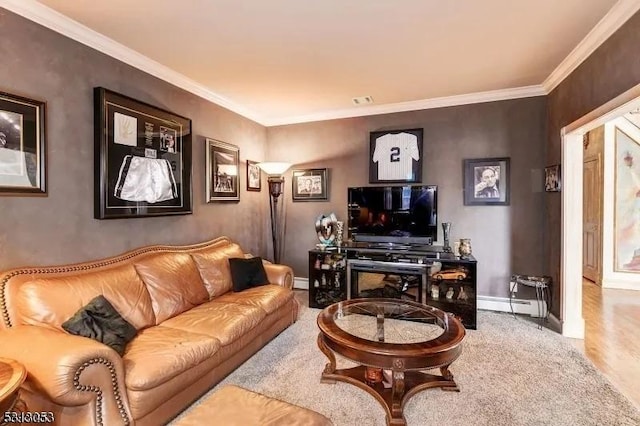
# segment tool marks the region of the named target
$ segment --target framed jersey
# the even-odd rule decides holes
[[[370,132],[370,148],[369,183],[418,183],[422,181],[423,147],[423,129],[418,129],[380,131]]]

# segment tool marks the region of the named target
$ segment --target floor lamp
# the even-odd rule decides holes
[[[291,166],[291,164],[283,162],[262,162],[257,165],[268,175],[269,194],[272,238],[273,254],[273,262],[277,264],[280,260],[279,255],[280,250],[279,243],[277,208],[278,199],[283,191],[284,177],[282,176]]]

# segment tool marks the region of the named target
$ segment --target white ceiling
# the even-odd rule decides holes
[[[118,50],[148,70],[157,67],[156,74],[200,94],[265,125],[271,125],[430,107],[434,98],[457,99],[463,104],[466,95],[486,92],[499,98],[540,95],[549,90],[550,78],[576,46],[596,27],[601,29],[598,44],[640,7],[638,0],[580,0],[321,0],[39,0],[1,0],[0,4],[24,15],[47,15],[48,22],[39,22],[64,33],[59,27],[77,26],[66,34],[88,44],[79,33],[83,31],[108,53]],[[373,96],[374,106],[355,107],[351,101],[354,96]],[[606,28],[596,26],[615,5],[608,17],[618,8],[617,21]],[[108,37],[99,37],[77,23]],[[590,53],[596,46],[581,46]],[[564,62],[565,70],[577,66]],[[27,4],[30,13],[20,12]]]

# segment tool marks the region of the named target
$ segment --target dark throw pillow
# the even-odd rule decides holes
[[[254,287],[268,284],[268,280],[266,272],[263,265],[261,257],[246,258],[229,258],[229,263],[231,274],[233,287],[233,291],[238,292]]]
[[[124,352],[126,344],[132,340],[137,333],[137,329],[124,319],[104,296],[100,295],[93,299],[84,307],[77,312],[69,319],[62,324],[62,328],[71,334],[90,338],[100,342],[109,346],[122,356]]]

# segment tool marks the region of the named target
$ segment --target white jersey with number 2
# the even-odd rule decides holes
[[[378,180],[411,180],[413,177],[412,168],[414,160],[418,161],[420,159],[416,135],[402,132],[397,134],[387,134],[376,139],[376,145],[373,157],[373,162],[378,162]]]

